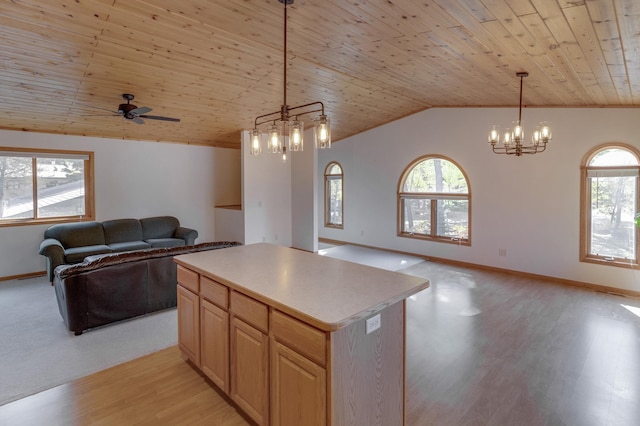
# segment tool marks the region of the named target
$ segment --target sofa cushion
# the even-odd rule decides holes
[[[69,248],[65,250],[65,258],[68,263],[75,263],[82,262],[86,256],[109,253],[113,251],[106,245],[90,245],[92,246],[75,247]]]
[[[154,217],[139,219],[142,226],[143,238],[141,239],[147,241],[153,239],[170,238],[174,236],[175,231],[179,226],[179,222],[177,218],[170,216],[161,216],[157,217]]]
[[[152,248],[167,247],[175,247],[184,246],[186,242],[182,239],[174,238],[155,238],[153,239],[147,239],[146,242],[150,244]]]
[[[104,230],[105,242],[108,245],[116,243],[135,241],[142,241],[143,239],[142,225],[138,219],[118,219],[101,222]]]
[[[64,248],[101,245],[105,245],[104,233],[102,224],[98,222],[79,222],[77,223],[66,223],[53,225],[46,230],[44,234],[45,239],[50,238],[56,239],[62,244]]]
[[[108,244],[108,247],[114,252],[121,252],[126,251],[146,249],[151,248],[151,244],[143,241],[126,241],[124,242],[120,242]]]

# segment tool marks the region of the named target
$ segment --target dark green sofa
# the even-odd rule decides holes
[[[47,273],[50,281],[53,282],[55,268],[60,265],[80,263],[88,256],[111,253],[157,248],[175,247],[195,244],[198,234],[196,230],[180,226],[179,220],[171,216],[159,216],[140,219],[119,219],[100,222],[87,222],[56,224],[48,228],[44,234],[44,240],[40,245],[39,253],[47,258]]]

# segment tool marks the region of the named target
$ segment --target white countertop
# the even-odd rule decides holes
[[[369,316],[428,287],[428,280],[404,274],[326,257],[303,251],[265,243],[261,243],[187,254],[174,257],[177,263],[204,275],[323,330],[332,331]]]

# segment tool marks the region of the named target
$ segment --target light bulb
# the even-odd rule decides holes
[[[329,118],[325,115],[321,115],[314,121],[315,127],[314,136],[315,140],[315,144],[316,148],[323,149],[331,147],[331,138],[330,123]]]
[[[289,151],[303,151],[303,135],[304,129],[303,122],[296,120],[290,122],[289,127]]]
[[[496,125],[492,126],[489,132],[488,142],[493,145],[494,145],[499,142],[500,136],[499,129]]]
[[[251,142],[250,147],[250,154],[253,155],[259,155],[261,152],[260,134],[258,130],[259,129],[253,129],[250,133]]]

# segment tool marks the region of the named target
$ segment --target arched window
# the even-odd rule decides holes
[[[640,155],[637,150],[629,146],[617,144],[598,147],[585,156],[581,169],[581,261],[630,267],[638,264],[638,240],[639,232],[637,215],[639,204],[638,197],[639,191]]]
[[[461,168],[451,160],[445,157],[433,155],[429,155],[417,159],[406,168],[400,180],[398,192],[398,236],[424,239],[470,245],[470,192],[467,178]]]
[[[343,229],[343,168],[336,162],[332,162],[327,165],[324,172],[325,182],[325,226]]]

